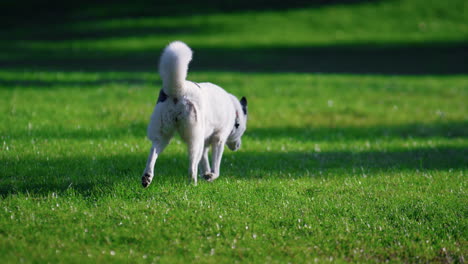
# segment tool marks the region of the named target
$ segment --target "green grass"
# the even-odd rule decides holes
[[[468,170],[468,71],[464,61],[468,28],[464,20],[465,1],[430,2],[416,1],[384,1],[318,6],[285,10],[216,12],[185,16],[114,18],[97,16],[86,20],[72,19],[60,24],[29,24],[8,28],[8,37],[0,36],[0,256],[2,263],[76,263],[81,262],[180,263],[195,262],[212,263],[253,262],[257,263],[364,262],[464,262],[468,251],[466,174]],[[239,97],[245,95],[249,101],[249,125],[239,152],[226,151],[221,165],[221,177],[214,183],[201,182],[197,188],[188,184],[186,146],[176,137],[157,161],[155,178],[149,189],[142,189],[140,181],[150,144],[145,137],[146,127],[160,87],[160,80],[156,73],[157,58],[164,45],[173,39],[182,39],[194,48],[193,70],[189,75],[190,80],[215,82]],[[100,8],[82,10],[98,15]]]

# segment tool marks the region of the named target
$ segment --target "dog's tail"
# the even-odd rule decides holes
[[[176,41],[169,44],[164,50],[162,54],[160,59],[159,70],[163,83],[163,89],[166,94],[172,96],[178,96],[184,94],[184,85],[187,75],[188,70],[188,66],[192,58],[192,50],[184,43],[180,41]]]

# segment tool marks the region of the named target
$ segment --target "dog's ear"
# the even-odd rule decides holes
[[[240,101],[240,103],[242,107],[242,109],[244,113],[244,115],[247,115],[247,99],[244,97],[242,97]]]

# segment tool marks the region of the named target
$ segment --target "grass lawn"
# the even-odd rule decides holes
[[[295,8],[288,9],[272,6],[268,10],[246,9],[240,4],[229,13],[219,6],[210,11],[187,14],[134,16],[148,10],[138,1],[127,11],[132,15],[124,17],[116,4],[112,6],[87,5],[83,9],[70,8],[65,20],[59,22],[33,17],[29,23],[14,22],[0,37],[0,258],[3,263],[94,263],[98,262],[137,263],[220,263],[402,262],[423,262],[464,263],[468,252],[468,198],[467,194],[468,148],[468,89],[466,1],[383,0],[303,6],[293,1]],[[156,72],[158,57],[165,44],[176,39],[185,41],[195,50],[190,80],[214,82],[239,97],[246,96],[249,101],[249,121],[242,148],[237,152],[224,151],[220,179],[211,184],[200,179],[198,187],[188,185],[188,161],[185,144],[176,137],[156,162],[154,181],[148,189],[142,189],[140,180],[151,143],[145,138],[147,124],[160,88],[160,80]]]

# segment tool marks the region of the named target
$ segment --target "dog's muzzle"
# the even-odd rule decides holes
[[[237,151],[241,146],[241,141],[234,141],[236,142],[231,142],[227,143],[228,148],[233,151]]]

